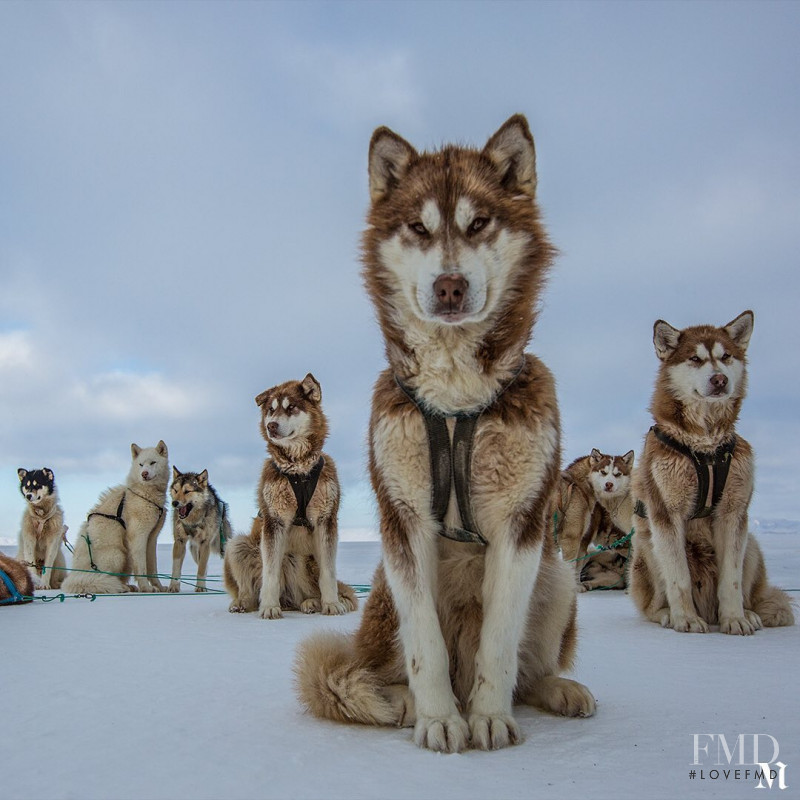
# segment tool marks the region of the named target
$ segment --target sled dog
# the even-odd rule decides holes
[[[32,577],[27,567],[20,561],[0,552],[0,606],[27,603],[32,602],[34,586]]]
[[[54,479],[54,473],[51,469],[29,470],[19,468],[18,472],[21,492],[26,502],[26,508],[23,514],[19,536],[17,558],[33,570],[36,589],[59,589],[65,577],[66,562],[61,546],[67,530]]]
[[[372,136],[368,159],[371,202],[363,242],[364,277],[385,341],[388,368],[379,375],[374,389],[369,434],[369,469],[380,512],[383,555],[356,634],[321,634],[301,644],[295,666],[300,699],[313,714],[345,722],[414,727],[415,743],[442,752],[498,748],[518,742],[522,736],[511,707],[516,701],[568,716],[589,716],[596,704],[587,688],[559,675],[571,666],[576,646],[576,588],[572,570],[560,558],[551,533],[549,512],[559,476],[560,424],[552,374],[535,356],[523,353],[534,322],[540,290],[554,254],[543,227],[535,200],[536,177],[534,143],[524,116],[511,116],[480,151],[455,145],[422,154],[388,128],[378,128]]]
[[[259,512],[248,535],[234,537],[226,550],[223,573],[226,588],[232,597],[230,612],[258,611],[263,620],[282,618],[282,609],[336,615],[356,610],[357,599],[351,587],[337,581],[335,567],[338,538],[338,515],[340,487],[334,461],[322,448],[328,432],[327,420],[321,406],[321,386],[310,372],[302,381],[289,381],[262,392],[255,398],[261,412],[260,427],[270,457],[265,460],[258,487]]]
[[[788,595],[768,584],[762,553],[754,537],[748,533],[748,509],[754,485],[754,458],[750,444],[735,431],[747,384],[746,352],[753,328],[754,314],[747,310],[723,327],[704,325],[678,330],[661,319],[654,324],[654,347],[660,363],[650,407],[655,423],[645,437],[644,448],[632,478],[635,532],[630,594],[647,619],[682,632],[707,632],[710,625],[718,625],[722,633],[750,635],[763,626],[792,625],[794,620]]]
[[[624,569],[621,575],[618,569],[620,561],[612,557],[589,553],[591,544],[607,547],[624,540],[617,548],[622,564],[626,563],[629,547],[625,537],[631,530],[632,504],[630,498],[630,478],[634,460],[633,449],[624,455],[607,455],[594,448],[589,455],[575,459],[561,474],[557,508],[554,519],[554,530],[563,558],[574,566],[580,581],[579,590],[613,586],[624,589]],[[613,579],[609,584],[601,577],[609,568],[613,573]]]
[[[169,478],[167,446],[162,440],[154,447],[141,448],[136,444],[131,445],[132,462],[126,483],[104,491],[82,525],[74,549],[72,571],[62,587],[65,591],[81,593],[112,593],[134,591],[148,592],[165,591],[157,575],[156,545],[158,536],[164,524],[166,491]],[[128,576],[135,578],[137,586],[127,583]]]
[[[191,553],[197,567],[195,591],[200,592],[206,591],[206,578],[208,558],[211,551],[223,556],[226,542],[232,537],[228,513],[228,508],[208,481],[208,473],[205,469],[201,473],[187,472],[183,473],[173,466],[173,478],[170,488],[173,510],[173,564],[169,592],[180,592],[180,577],[188,540]]]

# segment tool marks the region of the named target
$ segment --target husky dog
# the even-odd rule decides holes
[[[555,534],[564,559],[574,565],[581,583],[579,589],[599,588],[604,582],[597,583],[600,574],[589,575],[596,572],[596,564],[586,573],[588,549],[593,544],[608,547],[623,538],[631,529],[632,504],[630,498],[630,479],[634,458],[633,450],[619,456],[605,454],[594,448],[589,455],[576,459],[562,472],[555,516]],[[617,574],[610,585],[624,587],[624,580]],[[628,552],[628,547],[624,546],[619,553],[624,565]],[[600,561],[611,563],[619,563],[604,557]]]
[[[282,609],[299,610],[305,613],[342,614],[357,609],[357,599],[351,587],[337,581],[335,567],[338,538],[338,515],[340,488],[334,460],[321,450],[328,432],[327,421],[321,407],[321,386],[310,372],[302,381],[289,381],[262,392],[255,399],[261,411],[260,429],[270,456],[264,463],[258,487],[259,515],[254,519],[250,535],[234,537],[227,549],[224,561],[224,579],[226,588],[233,598],[229,610],[237,613],[257,610],[263,619],[282,618]]]
[[[576,646],[576,591],[572,569],[561,560],[549,529],[549,510],[559,477],[560,425],[553,378],[545,365],[524,350],[534,322],[540,290],[554,254],[541,223],[535,199],[536,177],[534,144],[526,119],[516,114],[495,133],[481,151],[452,145],[432,153],[421,153],[385,126],[373,132],[369,155],[370,210],[363,242],[364,276],[385,340],[388,365],[374,388],[369,435],[369,468],[380,511],[383,554],[357,633],[317,635],[301,645],[295,667],[300,700],[316,715],[346,722],[415,727],[414,740],[420,746],[443,752],[500,748],[522,739],[511,708],[515,700],[566,716],[589,716],[596,704],[587,687],[559,675],[571,667]]]
[[[108,593],[136,591],[137,587],[127,583],[128,576],[134,576],[140,592],[165,591],[157,575],[156,541],[165,521],[166,490],[169,477],[167,446],[162,440],[154,447],[141,448],[136,444],[131,445],[132,463],[126,482],[104,492],[83,523],[74,550],[72,571],[62,587],[69,592]]]
[[[180,576],[188,540],[192,556],[198,568],[195,591],[200,592],[206,591],[206,574],[209,555],[212,551],[224,557],[225,544],[231,537],[231,528],[228,516],[228,507],[219,497],[208,481],[208,473],[206,469],[200,473],[188,472],[182,473],[173,465],[173,480],[170,488],[173,510],[173,565],[169,592],[180,592]]]
[[[0,552],[0,606],[32,602],[34,587],[32,576],[25,564]]]
[[[679,330],[660,319],[654,325],[654,349],[661,362],[650,407],[656,423],[645,438],[644,449],[633,476],[635,538],[630,595],[647,619],[681,632],[706,632],[717,623],[722,633],[748,635],[765,626],[792,625],[794,620],[788,595],[768,584],[762,553],[754,537],[748,533],[748,509],[754,485],[754,458],[750,444],[736,433],[736,424],[747,387],[746,352],[753,328],[754,314],[747,310],[723,327],[704,325]]]
[[[30,470],[19,468],[18,472],[21,492],[26,501],[26,508],[22,518],[18,546],[17,558],[35,571],[35,587],[46,590],[60,588],[65,576],[63,569],[66,565],[61,545],[67,531],[52,469]]]

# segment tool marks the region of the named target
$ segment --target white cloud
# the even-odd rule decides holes
[[[6,333],[0,333],[0,372],[26,370],[31,367],[33,348],[29,333],[25,331],[13,331]]]
[[[156,373],[142,375],[116,370],[95,376],[87,381],[76,381],[70,393],[79,404],[88,404],[94,414],[107,419],[133,421],[158,417],[170,419],[178,418],[200,411],[205,404],[202,395],[188,387],[169,380]]]

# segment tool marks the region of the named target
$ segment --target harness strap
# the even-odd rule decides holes
[[[98,516],[118,522],[126,530],[126,523],[122,517],[122,513],[124,509],[125,499],[125,494],[124,492],[118,506],[116,513],[112,515],[100,512],[92,512],[87,515],[87,522],[91,517]]]
[[[443,537],[461,542],[486,545],[487,541],[481,534],[473,515],[470,493],[470,473],[472,446],[475,428],[482,411],[467,415],[456,415],[452,447],[445,417],[432,412],[419,402],[415,392],[395,377],[396,383],[415,405],[422,415],[427,431],[430,457],[432,486],[431,513],[439,525],[438,531]],[[451,484],[455,487],[457,504],[463,528],[445,526],[444,522],[450,498]]]
[[[650,430],[661,443],[689,458],[695,467],[698,483],[696,500],[693,512],[688,519],[696,519],[709,516],[720,502],[726,483],[737,440],[735,435],[711,452],[695,451],[671,437],[654,425]],[[647,518],[646,508],[641,500],[636,500],[633,513],[642,518]]]
[[[220,556],[224,558],[224,553],[226,541],[227,541],[224,532],[224,521],[227,508],[226,504],[220,499],[218,499],[219,530],[219,538]]]
[[[325,463],[321,455],[319,459],[308,474],[298,474],[283,472],[275,465],[276,469],[288,480],[293,491],[297,504],[297,510],[292,525],[304,527],[313,532],[314,526],[307,517],[307,507],[313,496],[317,486],[319,478]]]

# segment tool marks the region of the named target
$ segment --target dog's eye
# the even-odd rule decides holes
[[[415,233],[419,236],[423,237],[427,237],[429,234],[429,232],[423,223],[418,221],[411,223],[407,226]]]
[[[285,408],[286,413],[291,413],[294,411],[295,407],[294,405],[290,403],[291,404],[286,405]]]
[[[689,358],[689,361],[693,363],[698,364],[702,362],[702,360],[699,356],[695,355],[694,355]]]
[[[476,217],[470,224],[468,227],[467,232],[468,235],[472,235],[480,231],[486,227],[489,222],[489,218],[485,217]]]
[[[731,357],[730,353],[726,352],[722,355],[721,360],[722,362],[726,362],[730,360],[732,358]]]

